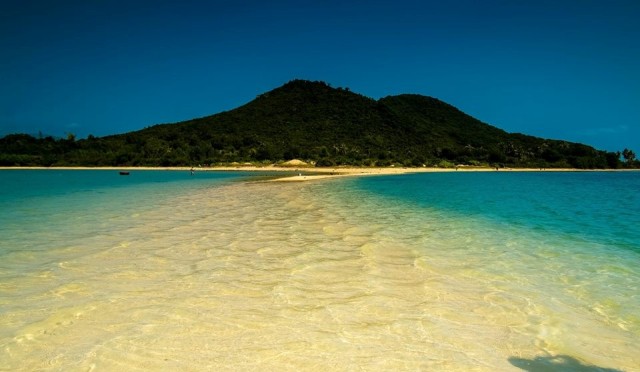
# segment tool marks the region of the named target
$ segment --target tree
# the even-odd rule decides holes
[[[619,167],[620,158],[620,154],[618,151],[617,153],[611,152],[607,152],[605,155],[607,166],[610,168],[615,169]]]
[[[636,155],[632,150],[625,148],[622,153],[623,158],[624,158],[626,163],[628,164],[632,164],[634,161],[636,157]]]

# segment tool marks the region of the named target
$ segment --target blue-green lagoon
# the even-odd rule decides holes
[[[461,172],[352,177],[297,183],[256,182],[253,173],[138,171],[122,177],[115,171],[6,170],[0,174],[0,370],[415,370],[497,371],[542,370],[640,370],[640,311],[640,172]]]

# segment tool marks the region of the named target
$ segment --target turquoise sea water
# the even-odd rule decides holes
[[[524,173],[490,172],[477,174],[419,174],[359,180],[364,190],[426,208],[431,208],[459,215],[468,216],[498,224],[504,224],[529,230],[554,233],[609,245],[611,249],[634,250],[640,254],[640,220],[640,176],[637,172],[620,173],[600,172],[554,172],[544,173],[538,172]]]
[[[640,312],[640,172],[439,173],[362,177],[298,183],[257,182],[251,173],[134,172],[125,178],[112,171],[15,171],[0,171],[0,361],[0,369],[13,370],[408,370],[574,370],[639,371]]]

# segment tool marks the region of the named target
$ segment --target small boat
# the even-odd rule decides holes
[[[128,171],[120,171],[119,174],[123,176],[128,175],[130,175],[130,172]]]

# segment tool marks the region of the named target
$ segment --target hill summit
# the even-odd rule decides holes
[[[76,141],[72,138],[63,140],[38,139],[25,135],[8,136],[0,141],[0,165],[39,165],[132,166],[145,165],[154,166],[203,165],[239,162],[275,162],[298,159],[320,166],[342,165],[375,166],[401,165],[406,166],[442,166],[458,164],[525,167],[557,167],[598,168],[617,167],[619,156],[594,149],[586,145],[509,133],[480,121],[435,98],[412,94],[390,96],[377,100],[352,92],[347,88],[334,88],[323,82],[292,80],[282,86],[258,96],[250,102],[235,109],[209,116],[172,124],[161,124],[130,133]],[[12,144],[6,141],[11,136]]]

